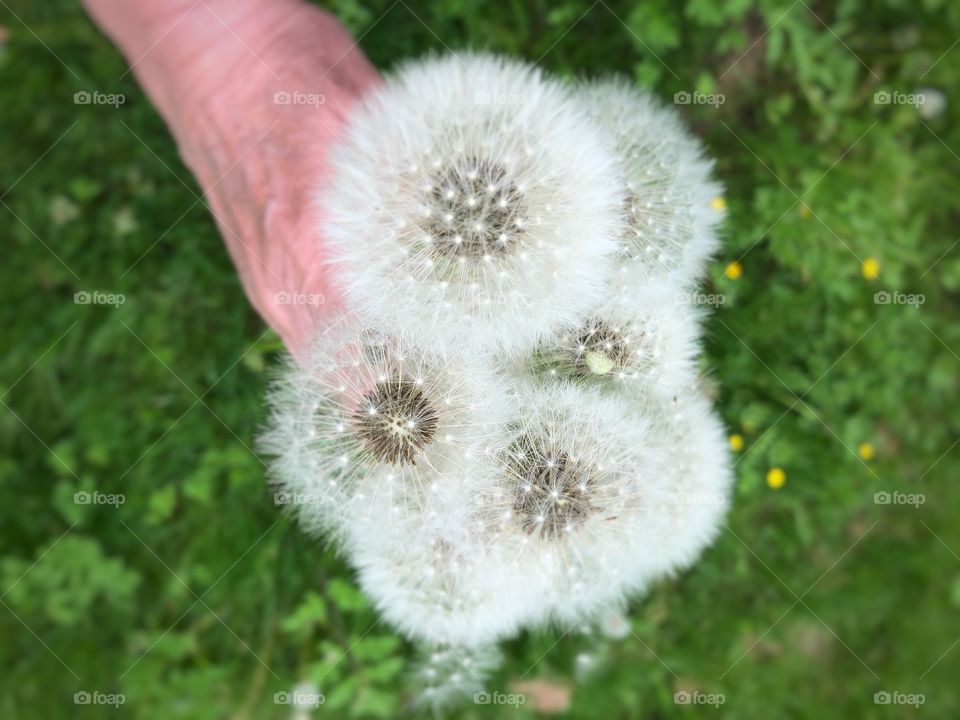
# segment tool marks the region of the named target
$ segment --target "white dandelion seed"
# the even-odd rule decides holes
[[[500,549],[470,535],[465,514],[468,496],[462,492],[439,513],[410,517],[399,523],[384,524],[377,510],[351,524],[346,540],[350,562],[357,569],[360,584],[387,620],[409,638],[434,645],[446,645],[468,648],[480,647],[514,635],[522,628],[536,623],[542,611],[543,583],[537,576],[525,578],[502,557]]]
[[[687,300],[685,295],[677,292],[673,283],[658,281],[630,295],[631,303],[619,295],[598,305],[581,320],[543,340],[525,365],[540,377],[576,382],[618,392],[656,392],[669,397],[688,384],[695,374],[700,350],[700,323],[705,313]],[[515,370],[524,371],[524,366],[518,365]]]
[[[606,608],[599,617],[598,627],[601,633],[607,638],[614,640],[622,640],[632,633],[630,619],[626,611],[621,608]]]
[[[466,698],[485,691],[489,677],[501,663],[503,657],[495,645],[468,648],[442,645],[438,646],[424,646],[420,648],[411,683],[416,693],[416,706],[430,708],[436,713],[459,703]]]
[[[683,288],[703,274],[707,262],[720,245],[715,231],[721,216],[711,203],[722,195],[722,188],[712,177],[712,162],[706,158],[700,142],[687,131],[677,113],[654,97],[624,80],[604,80],[585,84],[579,89],[579,97],[597,123],[605,129],[618,154],[622,175],[621,194],[626,225],[621,241],[620,266],[630,283],[641,285],[652,278],[670,276]]]
[[[525,64],[484,55],[460,54],[407,65],[354,112],[345,143],[331,155],[336,181],[321,199],[324,227],[343,288],[355,306],[392,327],[477,348],[518,348],[581,313],[597,295],[609,270],[623,225],[618,196],[619,178],[611,147],[564,87]]]
[[[489,453],[495,469],[493,479],[484,479],[475,491],[475,532],[486,532],[520,570],[519,577],[535,577],[550,588],[543,600],[547,613],[566,619],[584,616],[621,599],[633,588],[638,549],[632,541],[636,525],[657,512],[662,498],[669,490],[662,485],[664,450],[653,442],[649,420],[621,399],[571,385],[524,386],[521,404],[498,447]]]
[[[673,530],[661,536],[659,545],[661,557],[652,559],[651,567],[654,574],[663,574],[688,567],[714,539],[732,502],[733,473],[726,433],[722,422],[694,382],[688,390],[669,400],[661,400],[660,412],[666,417],[654,428],[654,435],[668,453],[667,465],[672,492],[666,510]]]
[[[284,702],[290,705],[293,712],[292,716],[293,720],[308,720],[313,714],[325,701],[325,697],[317,686],[308,680],[299,683],[288,693],[281,693]],[[275,698],[275,702],[280,698]]]
[[[713,538],[724,512],[731,474],[720,427],[705,403],[696,396],[675,402],[654,394],[646,402],[626,400],[573,385],[528,386],[522,390],[522,406],[497,449],[488,453],[496,472],[492,479],[483,479],[474,491],[473,532],[488,536],[519,571],[516,578],[533,578],[546,586],[544,614],[564,625],[592,621],[611,607],[618,607],[657,578],[688,565]]]
[[[369,327],[361,331],[356,322],[346,322],[317,340],[304,365],[290,363],[271,393],[272,418],[259,444],[273,459],[271,466],[275,486],[294,506],[304,527],[310,532],[336,534],[378,499],[394,510],[381,519],[389,523],[391,516],[423,511],[437,503],[437,487],[455,480],[471,463],[471,447],[488,437],[506,410],[507,396],[503,384],[487,371],[469,361],[390,332]]]
[[[689,567],[714,540],[730,505],[733,474],[722,424],[704,397],[692,386],[672,399],[652,392],[646,400],[631,403],[650,421],[646,442],[658,452],[661,461],[655,475],[636,478],[629,494],[635,498],[628,512],[619,518],[625,523],[621,541],[630,551],[626,562],[614,552],[600,553],[601,563],[585,564],[576,582],[568,586],[555,610],[556,618],[564,624],[589,618],[602,623],[604,614],[611,607],[621,607],[625,598],[644,590],[652,583]],[[622,583],[620,593],[597,591],[596,583]]]
[[[584,683],[592,677],[597,669],[598,659],[594,653],[580,652],[575,656],[573,670],[574,676],[578,682]]]

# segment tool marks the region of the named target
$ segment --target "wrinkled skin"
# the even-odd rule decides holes
[[[333,16],[300,0],[83,0],[88,12],[125,55],[136,77],[170,129],[184,161],[196,177],[252,304],[295,354],[299,354],[341,301],[324,256],[323,220],[316,205],[324,185],[331,181],[328,160],[329,148],[343,130],[345,118],[362,94],[379,83],[378,75],[344,27]]]

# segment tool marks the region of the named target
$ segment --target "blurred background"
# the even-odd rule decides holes
[[[952,717],[960,713],[960,525],[958,521],[960,322],[960,4],[939,0],[810,0],[480,1],[339,0],[323,3],[347,25],[380,70],[429,50],[472,47],[524,57],[566,77],[618,71],[675,105],[711,150],[726,188],[725,244],[702,291],[714,304],[703,363],[729,431],[737,472],[736,499],[727,527],[696,566],[632,603],[628,628],[527,634],[505,646],[506,661],[489,690],[524,695],[520,706],[466,703],[453,717],[681,718],[690,716],[825,718]],[[282,345],[248,306],[210,215],[163,124],[116,52],[73,0],[0,0],[0,328],[0,716],[7,718],[182,718],[403,717],[413,648],[387,626],[358,591],[348,568],[303,534],[275,506],[252,443],[264,415],[263,394]],[[301,712],[283,701],[297,687],[324,695],[321,707]],[[88,105],[74,95],[93,88],[123,100]]]

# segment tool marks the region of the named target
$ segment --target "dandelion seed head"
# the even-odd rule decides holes
[[[482,55],[463,54],[406,66],[354,112],[344,142],[332,155],[338,182],[323,193],[323,211],[334,261],[342,267],[343,289],[356,306],[392,326],[435,335],[475,347],[515,349],[582,311],[601,286],[612,262],[624,219],[617,209],[619,180],[612,148],[565,87],[522,64]],[[439,300],[432,290],[439,284],[449,291]]]
[[[709,259],[719,247],[716,228],[721,216],[714,208],[713,200],[723,191],[713,178],[712,163],[705,157],[701,144],[687,131],[676,111],[625,81],[607,80],[581,85],[580,95],[596,121],[607,130],[621,160],[621,211],[625,224],[620,261],[621,267],[629,269],[632,283],[641,286],[655,277],[672,276],[682,287],[701,276]]]
[[[667,396],[686,385],[695,371],[700,350],[699,337],[703,311],[689,300],[690,295],[676,292],[672,283],[660,280],[652,282],[641,289],[598,305],[586,318],[564,328],[559,332],[544,338],[529,359],[529,368],[543,377],[570,380],[585,385],[594,385],[618,392],[627,387],[631,393],[653,391]]]
[[[307,499],[293,508],[308,531],[339,537],[357,513],[369,514],[372,502],[384,499],[387,517],[430,511],[446,491],[433,492],[429,488],[451,484],[450,476],[469,472],[471,446],[488,441],[509,404],[503,384],[490,371],[466,359],[438,351],[426,343],[349,319],[317,339],[311,353],[299,364],[291,363],[271,393],[271,423],[260,444],[272,458],[271,467],[275,486],[293,496]]]

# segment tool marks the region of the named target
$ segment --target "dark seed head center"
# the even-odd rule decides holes
[[[511,474],[515,481],[513,509],[518,516],[524,530],[529,534],[537,533],[543,538],[559,537],[574,530],[585,522],[594,510],[590,501],[591,475],[589,466],[562,450],[552,448],[550,442],[545,445],[535,442],[530,436],[524,436],[513,445],[508,456]]]
[[[353,416],[356,432],[366,449],[382,462],[405,465],[415,465],[418,454],[426,448],[436,434],[439,423],[439,415],[426,394],[416,382],[405,379],[394,378],[377,383],[365,396]]]
[[[485,260],[504,256],[514,251],[524,233],[523,222],[524,200],[521,192],[509,179],[507,169],[497,162],[473,158],[438,168],[427,190],[426,204],[430,211],[424,230],[429,235],[435,256],[471,260]]]
[[[595,375],[603,375],[616,369],[626,367],[631,360],[631,347],[621,331],[601,321],[591,321],[571,335],[569,348],[570,360],[575,374],[580,376]]]

